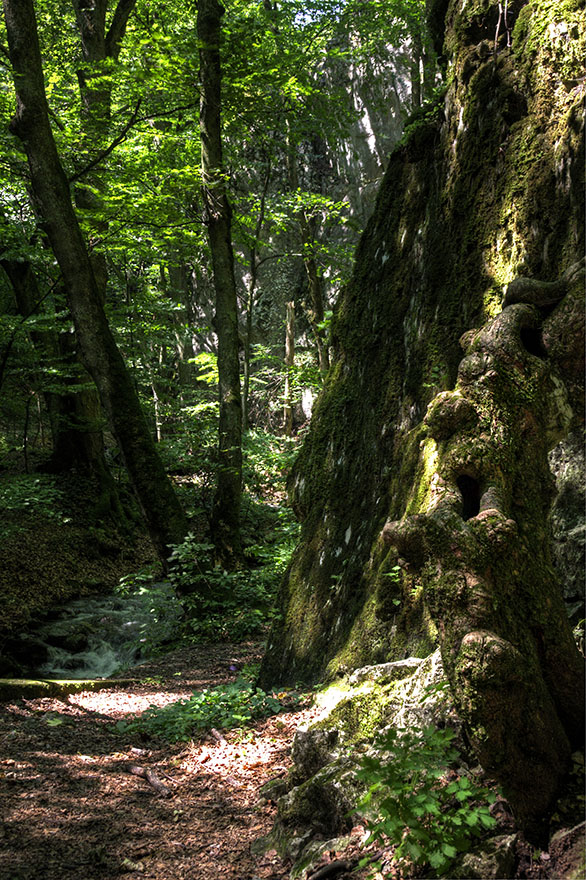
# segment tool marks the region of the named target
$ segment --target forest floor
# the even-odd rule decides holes
[[[288,880],[291,866],[272,848],[262,855],[252,854],[251,845],[272,830],[277,807],[258,791],[265,782],[285,776],[291,764],[290,751],[295,729],[312,721],[318,710],[310,705],[281,713],[247,727],[205,736],[188,743],[170,744],[116,731],[116,722],[126,720],[152,705],[162,706],[200,690],[234,681],[243,665],[257,663],[263,650],[258,642],[237,645],[221,644],[182,648],[135,668],[136,684],[56,698],[23,699],[0,705],[0,880],[110,880],[121,877],[161,880]],[[574,878],[564,852],[556,861],[519,840],[516,878]],[[341,856],[326,852],[315,876],[335,876],[336,880],[364,880],[369,871],[327,871],[326,864],[339,858],[356,864],[364,829],[360,825],[352,830],[352,846]],[[154,786],[144,777],[148,771],[155,774]],[[384,876],[403,876],[391,870]]]
[[[3,821],[0,825],[0,877],[4,880],[103,880],[120,876],[178,880],[279,880],[289,877],[288,867],[273,850],[260,857],[251,855],[251,843],[271,831],[276,807],[259,797],[259,788],[267,781],[287,774],[292,736],[299,725],[309,720],[314,710],[308,707],[268,718],[245,730],[224,731],[224,742],[208,736],[198,741],[173,745],[141,741],[139,735],[117,734],[113,723],[155,705],[162,706],[200,689],[227,683],[237,677],[234,668],[260,660],[260,645],[250,643],[237,646],[226,644],[181,649],[135,669],[141,680],[129,691],[123,688],[80,693],[58,699],[45,698],[22,700],[0,706],[0,797]],[[167,791],[160,792],[130,770],[133,766],[154,772]]]

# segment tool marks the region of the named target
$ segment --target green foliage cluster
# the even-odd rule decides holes
[[[145,658],[157,654],[162,646],[172,641],[178,633],[181,619],[183,615],[181,607],[175,597],[172,586],[168,581],[162,582],[156,582],[155,577],[154,565],[136,573],[130,574],[121,578],[116,591],[118,595],[128,598],[139,597],[145,600],[148,605],[149,617],[140,627],[140,633],[135,647],[140,651],[141,657]]]
[[[285,381],[287,374],[289,381],[290,403],[294,407],[301,401],[302,393],[309,389],[315,396],[321,388],[323,378],[320,373],[315,358],[315,353],[311,350],[298,347],[295,353],[295,364],[288,371],[283,364],[281,346],[253,345],[253,356],[251,366],[249,409],[254,425],[274,435],[274,429],[281,424],[284,401]],[[319,326],[319,330],[328,330],[330,312]],[[289,443],[289,449],[293,448]]]
[[[234,683],[194,692],[190,698],[177,701],[162,708],[152,706],[135,720],[118,722],[116,728],[119,733],[138,733],[151,737],[159,737],[169,742],[187,741],[200,733],[213,727],[221,729],[244,726],[256,720],[279,712],[283,707],[278,699],[256,688],[249,682],[241,678]]]
[[[439,875],[445,875],[453,861],[459,854],[468,850],[473,839],[482,835],[496,825],[487,805],[495,800],[495,794],[459,771],[448,775],[448,768],[459,763],[460,754],[453,744],[456,733],[448,728],[442,729],[430,725],[420,730],[390,729],[381,736],[377,746],[383,757],[364,757],[358,775],[370,788],[358,806],[374,811],[376,818],[369,821],[370,839],[395,846],[394,859],[416,865],[428,865]]]
[[[276,508],[276,528],[272,533],[272,542],[268,537],[260,543],[249,548],[249,553],[255,556],[257,567],[229,572],[213,564],[213,545],[201,542],[193,535],[188,535],[185,541],[175,547],[170,558],[169,578],[181,601],[186,613],[182,638],[194,642],[222,639],[237,641],[262,632],[275,616],[275,593],[297,538],[298,528],[289,510]]]
[[[442,86],[435,89],[431,97],[427,100],[406,119],[401,140],[399,142],[398,146],[411,145],[419,139],[424,137],[430,131],[434,130],[442,117],[445,97],[446,93],[446,86]]]
[[[271,500],[281,496],[286,476],[290,471],[294,459],[298,452],[298,443],[296,439],[277,436],[267,431],[259,430],[249,430],[243,438],[243,480],[245,487],[254,498]],[[282,527],[286,524],[281,522]]]
[[[56,482],[56,478],[51,475],[40,475],[22,474],[3,479],[0,483],[0,519],[4,520],[0,531],[0,537],[4,537],[15,529],[15,525],[9,522],[10,516],[19,512],[34,511],[36,515],[44,516],[50,519],[57,519],[63,522],[69,521],[63,512],[62,503],[63,494]]]

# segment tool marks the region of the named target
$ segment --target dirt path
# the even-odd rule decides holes
[[[162,705],[192,693],[193,689],[225,683],[236,676],[234,669],[259,658],[259,645],[224,645],[181,650],[135,670],[143,682],[130,693],[120,689],[73,695],[67,698],[24,700],[0,706],[0,879],[5,880],[101,880],[122,876],[165,880],[286,880],[289,871],[274,851],[261,858],[251,856],[250,843],[270,830],[275,808],[259,800],[258,789],[266,780],[286,774],[293,731],[313,710],[282,714],[259,723],[248,731],[227,731],[225,744],[211,739],[196,743],[171,745],[141,741],[137,736],[113,734],[112,723],[144,709],[150,704]],[[132,764],[154,771],[171,793],[166,798],[143,779],[128,772]]]

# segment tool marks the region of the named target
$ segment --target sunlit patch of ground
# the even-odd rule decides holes
[[[262,857],[252,856],[251,843],[271,830],[276,808],[259,797],[259,788],[268,780],[285,774],[290,764],[289,751],[295,728],[309,718],[313,709],[283,713],[246,729],[223,732],[221,741],[212,737],[172,745],[116,732],[115,722],[154,705],[162,706],[191,694],[194,687],[212,687],[234,679],[240,667],[258,658],[259,647],[219,645],[181,650],[132,671],[143,679],[132,693],[125,689],[80,693],[61,699],[22,700],[0,706],[0,797],[4,809],[0,830],[0,876],[16,880],[112,880],[123,874],[160,880],[287,880],[288,868],[273,850]],[[146,778],[131,773],[133,765],[154,773],[168,794],[156,790]]]
[[[151,706],[163,707],[182,698],[190,698],[192,690],[169,692],[161,690],[145,694],[136,694],[125,692],[113,691],[83,692],[71,695],[68,699],[69,703],[91,712],[95,712],[101,715],[110,717],[114,720],[141,713]]]

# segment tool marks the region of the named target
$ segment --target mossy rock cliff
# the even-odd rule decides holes
[[[311,428],[291,479],[292,498],[303,525],[302,539],[281,590],[282,619],[273,629],[261,676],[263,684],[328,679],[362,665],[427,655],[437,642],[437,629],[424,601],[421,575],[394,547],[380,543],[382,524],[426,509],[437,475],[438,447],[424,425],[425,410],[438,394],[455,389],[462,352],[459,341],[465,332],[479,330],[501,311],[507,285],[518,277],[557,283],[584,252],[583,179],[584,161],[581,64],[584,29],[583,2],[512,1],[495,47],[498,3],[476,1],[431,4],[437,37],[445,24],[443,48],[447,62],[446,94],[411,126],[403,143],[393,151],[374,211],[357,250],[354,275],[335,309],[332,333],[333,364],[315,411]],[[575,365],[562,376],[573,410],[555,441],[581,429],[580,409],[575,406],[583,382]],[[544,487],[545,509],[551,502],[550,487]],[[534,325],[535,346],[542,330]]]
[[[583,3],[574,0],[553,4],[537,0],[512,0],[504,17],[490,0],[451,1],[444,12],[448,87],[443,100],[413,122],[404,141],[392,155],[374,213],[358,247],[354,274],[336,309],[332,335],[335,357],[292,479],[293,499],[303,523],[302,539],[282,588],[282,615],[271,636],[260,681],[331,679],[358,666],[427,655],[437,640],[457,711],[482,765],[500,781],[522,827],[537,840],[569,768],[571,751],[583,742],[584,667],[571,633],[551,544],[550,512],[555,492],[548,454],[582,430],[583,358],[584,223],[583,206],[584,140],[580,48],[584,42]]]

